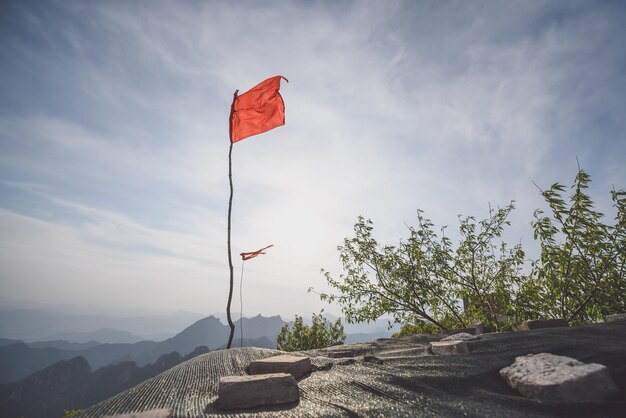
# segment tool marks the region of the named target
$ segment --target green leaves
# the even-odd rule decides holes
[[[419,209],[417,213],[417,227],[408,227],[409,237],[395,246],[382,246],[372,237],[373,225],[372,221],[359,216],[354,227],[354,237],[345,239],[343,245],[338,248],[344,272],[336,280],[329,272],[323,271],[329,285],[337,290],[338,294],[320,294],[322,300],[339,303],[348,322],[362,322],[374,320],[384,314],[392,316],[395,322],[406,324],[424,321],[439,329],[464,328],[477,321],[487,322],[497,329],[503,326],[511,312],[512,295],[519,280],[519,271],[525,257],[520,245],[509,249],[503,242],[497,242],[508,222],[507,217],[514,207],[512,203],[502,209],[490,210],[488,218],[477,222],[474,217],[460,218],[459,229],[461,240],[455,249],[452,240],[445,235],[445,227],[441,229],[441,236],[434,231],[434,225]],[[466,302],[466,309],[460,304]]]
[[[312,315],[312,324],[310,327],[304,324],[302,317],[296,315],[293,328],[290,329],[289,325],[284,325],[281,330],[277,338],[277,349],[285,351],[298,351],[315,349],[327,347],[336,342],[343,342],[346,338],[343,327],[339,319],[333,323],[328,322],[322,315],[323,312]]]
[[[593,202],[586,192],[591,181],[590,176],[580,168],[571,189],[573,194],[565,198],[566,187],[556,182],[546,191],[539,189],[550,209],[549,216],[540,210],[535,211],[533,224],[535,239],[539,240],[541,251],[540,259],[534,262],[530,280],[523,289],[526,294],[523,308],[528,316],[562,317],[574,323],[587,323],[599,321],[604,315],[626,311],[626,281],[624,269],[626,211],[626,194],[623,190],[610,192],[616,213],[614,225],[605,224],[603,214],[595,210]]]
[[[626,191],[611,191],[611,197],[616,214],[613,224],[607,224],[586,191],[592,181],[587,173],[579,168],[569,197],[565,186],[555,182],[548,190],[539,190],[549,209],[536,209],[531,225],[541,250],[539,259],[530,262],[530,275],[524,274],[525,254],[520,244],[510,247],[500,238],[509,224],[508,217],[514,207],[514,202],[496,210],[490,208],[488,217],[479,221],[473,216],[459,216],[459,239],[456,244],[445,235],[446,226],[436,232],[432,223],[421,210],[417,210],[417,226],[408,226],[408,237],[394,246],[380,244],[373,238],[373,222],[360,216],[354,226],[354,236],[346,238],[338,250],[344,273],[337,277],[323,270],[326,280],[336,293],[320,294],[321,299],[331,303],[339,303],[348,322],[364,322],[374,320],[385,314],[404,325],[402,332],[468,327],[476,322],[483,322],[487,328],[498,330],[509,328],[512,323],[527,319],[564,318],[574,323],[598,322],[606,314],[626,312]]]

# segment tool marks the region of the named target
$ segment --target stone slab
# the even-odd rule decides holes
[[[369,354],[371,350],[367,348],[365,344],[349,344],[344,346],[333,347],[321,350],[321,351],[326,357],[335,358],[351,358]]]
[[[513,327],[517,331],[525,331],[537,329],[548,328],[565,327],[569,327],[569,323],[564,319],[549,319],[545,320],[531,320],[525,321]]]
[[[441,339],[441,341],[467,341],[476,340],[480,338],[479,336],[473,335],[468,333],[462,332],[463,333],[459,333],[448,336]]]
[[[476,322],[472,324],[467,328],[462,328],[449,330],[444,333],[446,333],[450,334],[450,335],[458,333],[467,333],[473,335],[479,335],[484,333],[484,324],[481,322]]]
[[[311,361],[309,357],[301,357],[289,355],[280,355],[254,361],[249,365],[249,374],[254,375],[272,373],[289,373],[296,378],[298,378],[303,376],[311,371]]]
[[[605,317],[605,322],[611,322],[626,321],[626,313],[622,314],[618,314],[608,315]]]
[[[601,401],[611,397],[619,392],[606,367],[602,365],[593,363],[586,364],[572,358],[545,353],[517,357],[512,365],[500,370],[500,374],[511,387],[526,397],[541,400],[576,401]]]
[[[383,358],[392,358],[401,357],[410,358],[420,356],[427,356],[431,354],[427,345],[423,347],[409,348],[394,350],[390,350],[381,352],[376,356]]]
[[[225,410],[232,409],[240,409],[283,404],[295,402],[299,401],[300,395],[296,380],[291,374],[285,373],[272,373],[270,374],[264,374],[248,376],[232,376],[222,377],[219,382],[218,397],[216,404],[217,408]]]
[[[173,415],[173,411],[170,409],[154,409],[146,411],[130,413],[111,416],[106,416],[103,418],[171,418]]]
[[[441,341],[437,342],[430,342],[430,348],[431,352],[436,355],[444,355],[469,354],[469,347],[465,341]]]

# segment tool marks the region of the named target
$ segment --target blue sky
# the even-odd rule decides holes
[[[367,1],[324,2],[10,1],[0,5],[0,283],[2,296],[45,303],[75,304],[108,311],[183,309],[208,313],[224,310],[228,287],[226,244],[228,113],[235,88],[243,92],[268,77],[280,74],[291,80],[281,87],[286,106],[286,126],[235,144],[234,155],[233,253],[275,244],[268,254],[247,263],[244,287],[245,312],[289,315],[316,312],[324,306],[307,288],[326,289],[320,268],[340,273],[336,247],[349,233],[358,214],[373,219],[380,242],[397,243],[420,208],[438,225],[457,226],[456,214],[486,216],[489,204],[500,207],[515,198],[517,205],[507,239],[522,243],[529,254],[537,252],[529,224],[541,201],[532,180],[544,188],[556,181],[571,184],[579,162],[593,177],[592,193],[600,209],[610,213],[609,189],[626,187],[626,9],[620,1],[483,2]]]

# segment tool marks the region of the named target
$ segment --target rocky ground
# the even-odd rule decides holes
[[[273,350],[250,348],[215,351],[185,362],[127,391],[83,411],[78,417],[96,417],[161,408],[170,409],[174,417],[196,417],[220,415],[289,416],[473,416],[541,417],[554,416],[591,417],[623,416],[626,409],[626,321],[589,326],[542,329],[505,333],[482,334],[479,339],[464,341],[466,349],[443,352],[439,355],[433,355],[429,343],[440,340],[444,336],[422,335],[405,336],[395,339],[380,339],[370,343],[345,345],[294,354],[311,358],[312,371],[296,380],[300,396],[299,401],[277,406],[248,409],[220,410],[217,403],[220,377],[246,375],[251,362],[283,353]],[[598,401],[537,400],[525,397],[510,386],[500,374],[501,370],[511,365],[517,357],[541,353],[570,357],[584,363],[595,363],[605,366],[616,387],[607,399]]]

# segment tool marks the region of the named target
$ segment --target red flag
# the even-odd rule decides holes
[[[243,261],[248,260],[257,256],[261,254],[265,254],[264,250],[265,250],[273,246],[273,244],[253,252],[241,253],[240,256],[241,256]]]
[[[234,143],[251,136],[265,132],[274,128],[285,124],[285,108],[283,100],[279,92],[281,78],[288,82],[286,78],[282,76],[276,76],[267,79],[240,96],[235,95],[231,109],[230,122],[230,132],[231,142]]]

